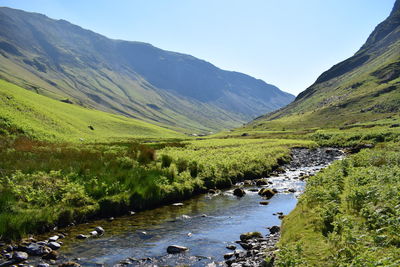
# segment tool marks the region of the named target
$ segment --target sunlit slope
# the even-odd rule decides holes
[[[82,137],[84,140],[89,142],[127,138],[169,138],[182,137],[182,134],[138,120],[85,108],[72,104],[60,102],[32,92],[7,82],[0,80],[0,134],[12,134],[19,133],[40,139],[51,140],[80,141]]]
[[[69,99],[79,105],[143,120],[155,124],[188,133],[205,133],[218,130],[237,127],[258,116],[277,109],[289,103],[294,99],[293,95],[283,92],[276,87],[242,73],[222,70],[208,62],[189,55],[162,50],[146,43],[117,40],[113,40],[63,20],[54,20],[40,14],[0,7],[0,78],[9,81],[22,87],[58,100]]]
[[[398,114],[400,110],[400,4],[398,0],[391,14],[386,20],[377,26],[366,42],[354,56],[334,66],[319,77],[313,85],[298,95],[295,101],[279,111],[268,114],[255,120],[246,128],[257,129],[277,129],[342,126],[368,122],[386,118]]]

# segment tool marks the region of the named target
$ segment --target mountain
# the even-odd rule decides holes
[[[112,141],[125,140],[129,138],[143,138],[150,139],[154,138],[158,140],[161,138],[185,138],[184,134],[167,129],[139,120],[123,116],[85,108],[78,105],[73,105],[59,101],[43,96],[10,83],[0,80],[0,137],[5,135],[14,134],[26,136],[41,140],[83,142]]]
[[[241,73],[222,70],[207,62],[188,55],[162,50],[147,43],[113,40],[62,20],[54,20],[39,14],[3,7],[0,11],[0,78],[40,94],[69,103],[135,118],[177,130],[191,132],[203,132],[235,127],[260,115],[279,108],[291,102],[294,97],[265,82]]]
[[[400,112],[400,0],[397,0],[391,13],[387,19],[378,25],[368,38],[364,45],[351,57],[344,61],[337,64],[319,76],[315,83],[297,96],[294,102],[279,110],[260,117],[246,126],[255,129],[325,127],[358,124],[395,116]]]

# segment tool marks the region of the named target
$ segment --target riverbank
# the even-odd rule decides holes
[[[281,225],[276,225],[268,228],[269,232],[270,233],[264,236],[260,233],[254,232],[245,233],[240,236],[240,243],[238,240],[238,243],[245,251],[236,250],[232,253],[228,253],[223,256],[227,259],[223,264],[221,262],[219,265],[239,267],[242,266],[274,266],[275,259],[279,251],[278,244],[281,234]],[[305,149],[296,149],[292,149],[291,157],[292,159],[290,163],[282,166],[283,172],[281,175],[290,179],[298,179],[305,180],[315,175],[321,170],[327,167],[336,160],[343,158],[344,154],[341,150],[332,148],[320,148],[311,150]],[[285,174],[286,172],[300,169],[299,176],[289,177]],[[273,215],[285,220],[286,215],[281,212],[273,213]],[[297,193],[301,194],[303,190]],[[246,238],[247,236],[251,236],[251,238]],[[293,189],[288,190],[293,191]]]
[[[280,251],[277,256],[279,263],[283,265],[289,261],[299,266],[400,266],[399,216],[400,198],[400,144],[396,143],[381,143],[374,148],[366,149],[343,160],[335,163],[324,171],[309,179],[305,193],[300,197],[298,205],[283,221],[281,240],[279,244]]]
[[[95,144],[78,145],[74,144],[48,143],[22,138],[12,140],[0,138],[0,207],[0,236],[3,241],[19,239],[28,235],[48,231],[56,227],[64,227],[72,223],[77,224],[100,218],[116,217],[127,214],[131,211],[143,210],[184,200],[213,188],[226,188],[246,177],[259,177],[270,173],[281,164],[289,160],[289,148],[298,146],[307,147],[317,146],[312,141],[294,140],[240,139],[215,139],[179,142],[165,142],[144,145],[135,143]]]
[[[270,204],[266,206],[258,204],[263,199],[253,189],[259,190],[260,186],[252,185],[244,188],[247,193],[245,197],[239,198],[233,196],[233,189],[226,191],[222,194],[210,195],[196,197],[192,200],[184,202],[183,206],[177,205],[165,206],[158,209],[142,212],[109,222],[105,221],[98,221],[66,229],[68,236],[62,240],[61,256],[57,263],[67,260],[72,260],[79,257],[82,263],[93,260],[103,261],[97,256],[93,256],[98,252],[93,251],[94,255],[88,254],[80,249],[78,253],[73,252],[76,246],[80,247],[86,244],[90,247],[85,250],[91,251],[92,246],[99,246],[98,249],[105,245],[110,246],[111,254],[118,248],[118,243],[101,243],[109,239],[119,239],[123,229],[138,229],[133,234],[129,233],[130,241],[135,240],[135,244],[140,244],[148,240],[154,242],[154,238],[159,235],[172,235],[174,240],[181,240],[188,243],[191,256],[198,250],[193,246],[198,246],[197,239],[203,235],[198,234],[205,230],[195,229],[192,225],[198,225],[203,227],[220,225],[222,231],[230,230],[225,240],[235,240],[235,234],[251,229],[252,221],[260,220],[264,215],[267,220],[271,220],[271,226],[276,225],[280,220],[271,214],[282,210],[287,214],[296,204],[295,197],[300,191],[300,186],[303,182],[299,179],[291,179],[287,173],[276,177],[267,178],[280,192],[270,200]],[[74,239],[79,234],[89,235],[97,225],[103,226],[105,230],[104,235],[82,240]],[[137,257],[143,253],[139,250],[136,254],[127,252],[127,258],[132,258],[146,260],[150,255],[152,259],[152,254],[142,254],[144,258]],[[160,243],[159,250],[155,255],[166,253],[167,243]],[[306,176],[308,172],[296,171],[292,176],[299,178]],[[158,221],[163,224],[162,228],[151,230],[148,225],[157,224]],[[221,216],[221,207],[225,207],[229,202],[227,211],[227,217]],[[219,248],[213,244],[213,250],[224,252],[225,246]],[[207,258],[209,252],[200,250],[197,255],[202,255]],[[286,203],[284,199],[290,200],[291,206],[281,206],[281,203]],[[240,227],[232,227],[231,221],[236,220]],[[248,213],[255,218],[251,220],[245,219]],[[258,231],[266,231],[262,222]],[[125,254],[120,252],[114,257],[118,258]],[[288,192],[292,188],[296,188],[296,193]],[[163,258],[153,257],[159,261],[163,262]],[[187,232],[179,234],[185,227]],[[131,241],[127,246],[131,249]],[[201,257],[203,263],[207,261]],[[200,212],[199,207],[204,207]],[[146,236],[141,232],[147,232]],[[186,236],[192,232],[192,236]],[[124,239],[120,239],[123,245]],[[208,216],[202,217],[203,213]],[[54,232],[50,235],[59,234]],[[264,214],[260,217],[262,210]]]

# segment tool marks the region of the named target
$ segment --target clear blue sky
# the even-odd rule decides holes
[[[321,73],[340,61],[354,54],[363,43],[376,25],[388,16],[396,0],[28,0],[0,0],[0,5],[41,13],[56,19],[63,19],[111,38],[146,42],[163,49],[185,53],[204,59],[223,69],[240,71],[261,79],[296,95],[312,84]]]

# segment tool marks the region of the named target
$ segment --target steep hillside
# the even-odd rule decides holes
[[[268,114],[257,119],[246,127],[254,129],[300,128],[334,126],[352,125],[385,118],[398,114],[400,110],[400,1],[396,1],[394,8],[389,17],[377,26],[365,43],[354,56],[334,66],[319,77],[314,84],[298,95],[294,102],[280,110]]]
[[[237,126],[264,113],[280,108],[293,100],[293,96],[283,92],[274,86],[241,73],[225,71],[218,68],[209,63],[191,56],[162,50],[145,43],[112,40],[63,20],[53,20],[43,15],[7,8],[0,8],[0,77],[25,88],[58,100],[68,100],[72,103],[143,120],[188,132],[201,132]]]
[[[17,134],[21,134],[43,140],[58,141],[86,142],[105,141],[115,141],[128,138],[181,138],[185,136],[176,132],[135,119],[94,110],[87,109],[79,106],[60,102],[24,89],[4,81],[0,80],[0,135]]]

